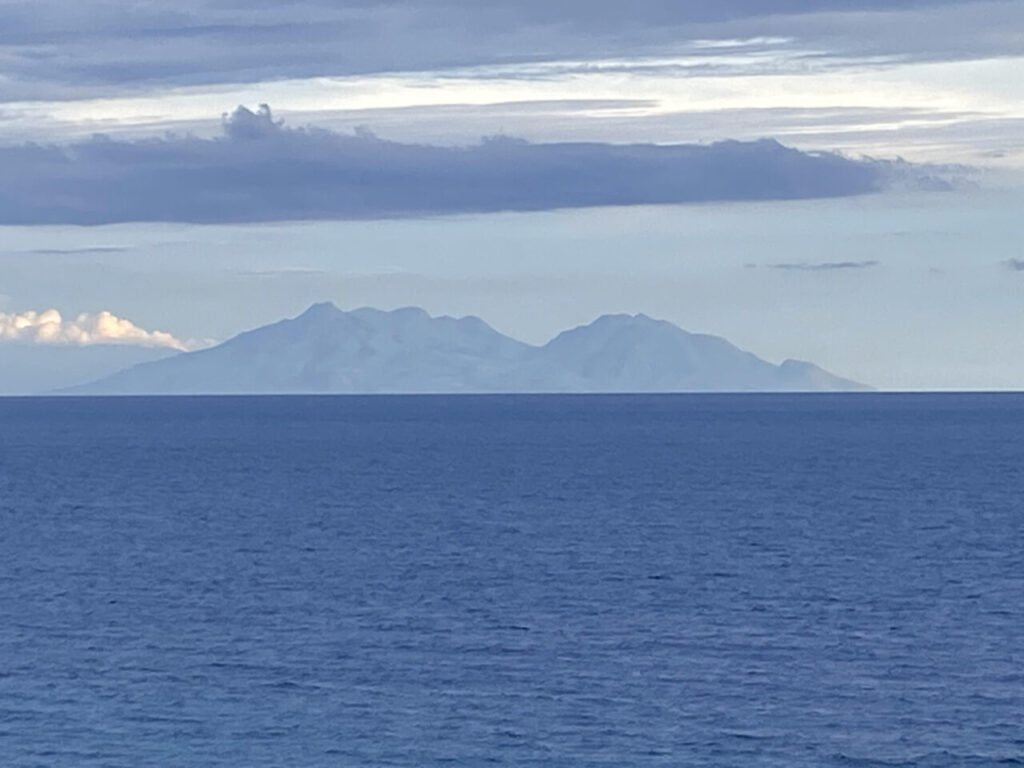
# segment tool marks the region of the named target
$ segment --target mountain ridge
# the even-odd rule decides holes
[[[777,366],[737,347],[721,337],[691,332],[641,313],[603,315],[591,323],[564,330],[544,345],[534,346],[503,335],[478,317],[432,316],[417,306],[386,311],[366,306],[345,312],[330,302],[318,302],[299,315],[244,332],[216,346],[134,366],[67,392],[81,394],[293,394],[602,392],[858,391],[870,388],[832,374],[807,361],[789,360]]]

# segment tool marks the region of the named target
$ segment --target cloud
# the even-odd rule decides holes
[[[172,86],[435,69],[478,64],[634,55],[672,51],[683,41],[706,37],[718,40],[740,33],[800,38],[825,50],[852,49],[864,55],[915,52],[947,59],[986,52],[997,55],[1020,50],[1020,39],[1006,22],[1021,19],[1019,3],[978,0],[643,0],[627,3],[618,0],[478,0],[377,0],[272,2],[220,0],[180,0],[172,5],[156,0],[136,0],[129,4],[106,0],[8,0],[0,5],[0,50],[5,51],[0,91],[10,98],[81,98],[84,92],[152,84]]]
[[[1011,259],[1004,261],[1003,264],[1005,267],[1013,271],[1024,271],[1024,259],[1012,258]]]
[[[129,249],[125,247],[105,246],[97,247],[67,248],[45,248],[16,251],[2,251],[1,253],[36,256],[60,256],[65,255],[76,256],[80,255],[84,256],[91,255],[106,255],[127,252]]]
[[[55,308],[39,312],[29,311],[18,314],[0,312],[0,343],[14,341],[60,346],[83,346],[107,344],[156,348],[169,348],[184,351],[197,348],[204,345],[191,340],[183,341],[164,331],[148,331],[137,326],[129,320],[118,317],[107,310],[94,314],[81,314],[73,320],[66,320]]]
[[[175,135],[132,141],[101,136],[66,146],[30,144],[0,148],[0,224],[101,224],[136,221],[162,221],[203,223],[359,219],[502,211],[529,211],[598,206],[839,197],[877,192],[896,180],[905,183],[918,172],[908,163],[846,158],[837,154],[800,152],[771,140],[690,145],[574,143],[535,143],[499,136],[469,147],[442,147],[385,141],[364,130],[349,135],[315,128],[288,128],[264,105],[256,113],[242,107],[223,119],[223,136],[211,139]]]
[[[788,263],[770,264],[766,266],[770,269],[800,271],[823,271],[846,270],[858,270],[874,268],[880,265],[880,262],[876,260],[864,260],[862,261],[826,262],[822,263]]]
[[[312,267],[298,266],[292,267],[284,267],[272,269],[252,270],[243,270],[236,273],[242,277],[261,278],[285,278],[320,277],[328,274],[326,270]]]

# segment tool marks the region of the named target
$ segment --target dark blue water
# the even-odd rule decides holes
[[[776,396],[0,400],[0,764],[4,766],[553,766],[980,766],[1024,763],[1024,396]]]

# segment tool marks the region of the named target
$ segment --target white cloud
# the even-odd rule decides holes
[[[203,345],[192,340],[181,340],[164,331],[151,331],[141,328],[125,318],[121,318],[106,310],[93,314],[82,313],[73,320],[64,318],[57,309],[49,309],[41,312],[29,311],[18,314],[0,312],[0,341],[19,341],[32,343],[71,346],[83,346],[101,344],[169,348],[186,351]]]

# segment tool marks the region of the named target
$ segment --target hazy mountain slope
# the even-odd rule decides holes
[[[690,333],[670,323],[640,315],[606,315],[587,325],[563,332],[542,349],[541,368],[548,370],[563,369],[562,389],[573,391],[641,392],[713,391],[790,391],[849,390],[866,389],[863,385],[837,377],[812,364],[789,360],[778,367],[736,347],[721,337]]]
[[[563,370],[560,389],[575,391],[641,392],[750,390],[766,391],[783,389],[779,368],[739,349],[718,337],[689,333],[667,322],[654,320],[642,314],[636,316],[622,315],[604,316],[589,325],[563,332],[543,348],[539,363],[543,370]]]
[[[345,313],[330,304],[317,304],[296,318],[246,332],[218,346],[186,355],[170,364],[161,362],[134,367],[81,390],[90,392],[217,393],[304,392],[446,392],[503,390],[506,371],[532,349],[493,330],[478,318],[431,318],[421,309],[409,308],[386,312],[367,308]]]
[[[158,360],[179,354],[176,350],[164,348],[148,348],[124,345],[65,346],[7,341],[0,343],[0,395],[40,394],[89,382],[142,362]]]
[[[134,367],[75,390],[85,393],[288,393],[611,392],[858,390],[862,386],[836,377],[811,364],[789,361],[777,367],[716,337],[689,333],[673,325],[641,315],[604,316],[591,324],[562,333],[543,347],[534,347],[505,337],[477,318],[433,318],[421,309],[409,308],[386,312],[369,308],[344,312],[330,304],[317,304],[298,317],[246,332],[216,347]]]
[[[866,391],[872,388],[847,379],[840,378],[813,364],[805,361],[786,359],[779,367],[779,378],[782,390],[789,391]]]

